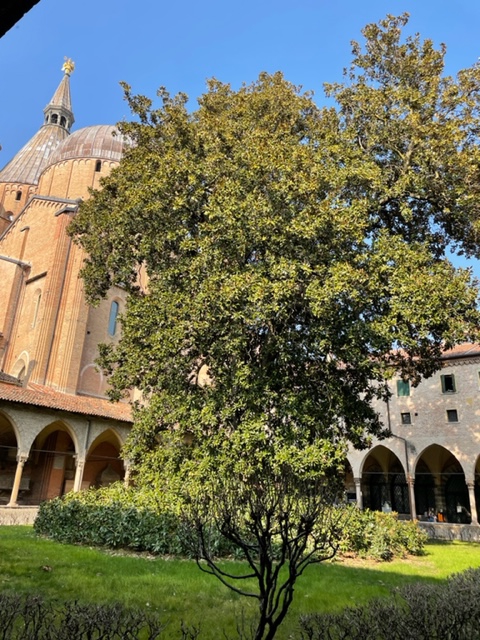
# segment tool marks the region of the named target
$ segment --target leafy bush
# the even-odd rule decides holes
[[[352,554],[375,559],[381,561],[387,561],[397,557],[403,557],[407,555],[420,555],[423,551],[427,536],[415,521],[399,520],[397,513],[384,513],[367,510],[361,511],[355,507],[348,507],[350,512],[345,524],[339,543],[339,554]]]
[[[106,490],[85,492],[64,496],[41,504],[34,526],[37,533],[61,542],[145,551],[155,554],[191,557],[195,555],[195,540],[179,515],[171,511],[162,510],[151,496],[141,495],[131,490],[122,490],[115,486],[110,493]],[[234,555],[235,551],[219,533],[212,529],[210,537],[212,547],[219,556]]]
[[[180,515],[178,506],[170,504],[166,508],[156,492],[126,488],[119,483],[107,488],[71,494],[41,504],[34,528],[38,533],[62,542],[146,551],[156,554],[191,557],[195,555],[196,539]],[[340,507],[348,510],[338,542],[340,554],[352,554],[371,557],[383,561],[409,554],[420,554],[427,536],[414,522],[398,520],[396,514],[387,514],[369,511],[361,511],[354,507]],[[239,557],[239,551],[220,534],[213,526],[209,534],[209,545],[217,557],[230,556]]]
[[[367,606],[350,608],[336,614],[318,614],[302,616],[300,620],[301,636],[303,640],[378,640],[477,640],[479,636],[480,614],[479,600],[480,596],[480,569],[470,569],[465,572],[451,576],[446,583],[440,585],[432,584],[414,583],[396,591],[395,598],[388,600],[373,600]]]

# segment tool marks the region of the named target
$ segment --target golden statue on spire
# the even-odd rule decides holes
[[[62,67],[62,69],[66,75],[71,75],[75,68],[75,63],[70,59],[72,58],[67,58],[65,55],[64,59],[65,61]]]

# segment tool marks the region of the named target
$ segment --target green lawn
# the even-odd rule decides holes
[[[247,616],[254,611],[255,602],[236,595],[221,585],[216,579],[201,572],[193,562],[187,561],[116,555],[95,549],[60,544],[36,537],[31,527],[0,527],[0,591],[42,595],[45,599],[60,600],[76,600],[95,603],[120,602],[131,607],[145,607],[158,612],[162,620],[169,623],[171,638],[179,638],[180,620],[202,627],[201,640],[214,640],[223,637],[222,628],[233,635],[236,618],[240,617],[243,609]],[[299,614],[317,611],[329,611],[369,600],[373,597],[387,595],[390,589],[414,580],[442,581],[447,575],[472,567],[480,567],[480,545],[469,543],[429,543],[425,556],[388,563],[357,562],[353,564],[336,562],[312,566],[297,584],[294,601],[288,618],[279,636],[279,640],[292,637]]]

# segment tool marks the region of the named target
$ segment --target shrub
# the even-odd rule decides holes
[[[195,537],[180,515],[178,506],[169,504],[167,508],[154,491],[131,489],[118,483],[107,488],[71,494],[41,504],[35,524],[36,532],[62,542],[146,551],[155,554],[195,557]],[[347,509],[347,517],[343,519],[345,523],[338,542],[340,554],[352,554],[369,557],[382,561],[411,554],[421,554],[427,535],[413,521],[399,521],[396,515],[359,510],[355,507],[334,507]],[[217,557],[231,556],[241,557],[239,551],[213,527],[209,533],[209,545]]]
[[[14,594],[0,594],[0,640],[119,640],[143,638],[149,640],[159,638],[164,628],[156,615],[136,610],[128,610],[118,605],[96,605],[73,602],[57,605],[47,603],[38,597],[25,597]]]
[[[355,507],[349,507],[349,516],[346,521],[339,543],[339,554],[352,554],[375,559],[381,561],[391,560],[395,557],[403,557],[407,555],[420,555],[423,551],[427,536],[415,521],[407,521],[399,520],[396,513],[384,513],[367,510],[361,511]]]
[[[373,637],[377,640],[466,640],[477,640],[480,621],[480,608],[478,604],[480,596],[480,569],[471,569],[463,573],[452,576],[443,585],[414,583],[396,591],[395,597],[389,600],[374,600],[365,606],[349,608],[338,614],[317,614],[302,616],[300,620],[301,636],[304,640],[369,640]]]
[[[185,526],[181,517],[174,512],[162,510],[152,497],[145,495],[138,496],[132,489],[122,491],[115,487],[110,493],[105,490],[98,491],[92,490],[57,498],[41,504],[34,526],[36,532],[61,542],[129,549],[136,551],[146,551],[154,554],[193,557],[195,553],[194,541],[190,532]],[[210,536],[212,547],[219,556],[233,555],[235,551],[232,546],[213,529]]]

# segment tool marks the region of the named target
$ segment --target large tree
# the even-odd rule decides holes
[[[407,17],[390,17],[364,29],[365,45],[353,44],[354,59],[341,84],[326,86],[337,106],[318,108],[311,95],[287,82],[280,74],[261,74],[258,80],[237,90],[214,79],[192,113],[183,94],[173,97],[161,88],[159,106],[123,87],[135,119],[118,127],[133,143],[120,164],[81,208],[70,231],[88,255],[83,272],[87,294],[93,301],[118,283],[130,293],[122,322],[123,335],[118,346],[102,348],[102,365],[110,371],[113,397],[136,387],[146,400],[138,410],[127,451],[141,481],[159,483],[163,488],[202,492],[215,474],[244,481],[260,473],[314,480],[340,465],[346,441],[363,447],[372,436],[385,433],[371,402],[389,395],[385,382],[395,372],[414,382],[438,369],[441,350],[478,337],[477,289],[468,271],[455,268],[449,260],[451,251],[479,257],[480,67],[477,63],[454,78],[443,76],[444,51],[417,37],[401,38]]]
[[[10,29],[32,8],[41,0],[3,0],[0,9],[0,38]]]

